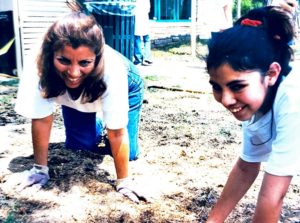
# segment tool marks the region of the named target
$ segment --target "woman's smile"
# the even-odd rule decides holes
[[[86,46],[81,46],[75,49],[70,46],[66,46],[62,49],[54,53],[54,65],[58,74],[63,79],[65,83],[68,88],[75,88],[79,87],[85,78],[94,70],[95,64],[95,60],[96,56],[94,52],[90,48]]]
[[[80,85],[84,79],[85,76],[83,75],[78,76],[80,77],[73,78],[68,75],[70,74],[64,73],[62,76],[64,80],[66,85],[70,88],[75,88],[75,87]]]

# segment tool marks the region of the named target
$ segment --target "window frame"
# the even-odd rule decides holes
[[[167,19],[162,19],[161,16],[162,18],[161,6],[162,0],[151,0],[151,4],[150,19],[155,21],[158,22],[191,22],[191,18],[189,16],[189,19],[180,19],[180,1],[183,1],[181,0],[173,0],[174,2],[172,6],[170,7],[174,8],[173,16],[172,14],[171,17],[173,18]],[[170,1],[171,0],[164,0],[166,1]],[[190,1],[192,0],[188,0]],[[171,3],[173,2],[169,2]]]

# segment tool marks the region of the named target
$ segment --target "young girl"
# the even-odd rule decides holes
[[[206,59],[207,67],[215,99],[233,114],[235,118],[243,122],[242,126],[243,132],[243,141],[241,153],[229,176],[220,198],[210,213],[207,222],[223,222],[252,185],[261,168],[261,162],[265,162],[264,171],[265,171],[254,215],[253,222],[278,222],[283,201],[293,177],[300,173],[300,138],[297,130],[300,125],[300,96],[299,92],[300,84],[300,69],[294,64],[289,63],[294,55],[288,44],[293,38],[294,31],[288,15],[281,8],[269,6],[252,10],[246,15],[239,19],[233,27],[217,34],[211,40],[208,47],[209,51]]]
[[[139,197],[132,187],[128,175],[128,161],[137,159],[140,152],[138,144],[138,126],[143,97],[143,82],[135,66],[126,58],[105,44],[101,28],[93,17],[79,12],[73,12],[53,24],[45,34],[38,57],[37,66],[34,60],[27,60],[19,87],[16,109],[17,113],[32,119],[32,133],[34,156],[34,167],[25,173],[27,177],[22,184],[26,186],[37,185],[41,188],[49,179],[47,163],[49,139],[53,121],[53,113],[56,103],[62,106],[62,111],[66,133],[66,147],[74,150],[79,149],[102,154],[112,154],[114,161],[117,178],[117,191],[137,202]],[[104,127],[107,132],[107,139],[104,133]]]

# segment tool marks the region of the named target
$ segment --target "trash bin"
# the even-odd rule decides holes
[[[0,30],[2,30],[0,33],[0,73],[3,73],[11,75],[15,75],[16,63],[15,47],[14,40],[14,33],[13,20],[12,11],[1,11],[0,14]]]
[[[88,12],[92,14],[96,19],[103,29],[103,31],[106,43],[132,61],[133,60],[134,42],[134,23],[135,19],[134,14],[135,4],[135,0],[99,0],[90,2],[86,1],[83,3]]]

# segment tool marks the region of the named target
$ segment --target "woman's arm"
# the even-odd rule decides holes
[[[279,217],[281,210],[283,200],[286,194],[292,178],[291,176],[278,176],[272,175],[268,173],[265,173],[258,199],[254,217],[253,222],[257,222],[273,223],[278,222]]]
[[[146,196],[143,190],[137,185],[128,177],[129,173],[128,169],[129,159],[129,141],[127,129],[122,129],[115,130],[107,129],[107,133],[111,148],[115,166],[117,177],[116,186],[116,190],[136,203],[140,203],[140,200],[149,201],[150,197]]]
[[[124,129],[119,129],[115,130],[107,129],[107,133],[111,148],[115,166],[117,177],[117,179],[122,179],[128,177],[128,173],[129,153],[129,140],[127,130],[127,129],[122,128]]]
[[[260,168],[260,163],[252,163],[246,162],[241,159],[239,159],[236,163],[231,172],[226,183],[224,188],[218,201],[212,210],[206,223],[211,223],[224,222],[226,218],[230,213],[235,206],[243,196],[248,190],[256,178],[259,172]]]
[[[49,144],[50,136],[53,120],[53,115],[51,115],[44,118],[38,119],[32,119],[32,140],[34,152],[34,158],[35,164],[37,164],[47,166],[48,160],[48,148]]]

